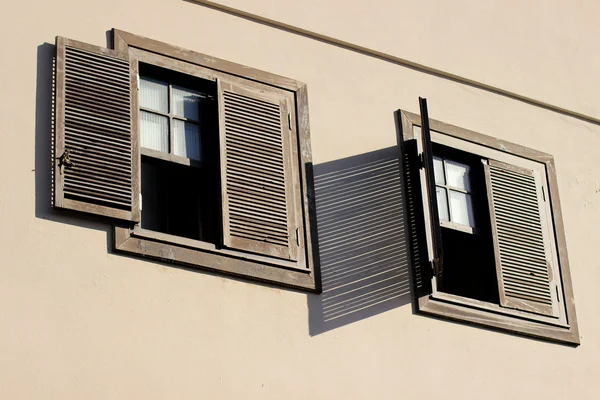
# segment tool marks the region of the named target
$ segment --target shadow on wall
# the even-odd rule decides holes
[[[411,284],[409,268],[409,245],[405,227],[403,185],[398,146],[376,151],[314,166],[315,196],[316,202],[322,282],[322,295],[308,295],[309,327],[311,336],[411,303]]]

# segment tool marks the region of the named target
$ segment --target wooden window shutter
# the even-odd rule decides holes
[[[226,247],[284,259],[297,260],[300,240],[298,204],[292,166],[293,150],[290,116],[291,106],[282,95],[261,85],[250,82],[242,84],[219,80],[218,86],[221,174],[223,225],[223,242]]]
[[[139,223],[139,156],[137,130],[137,63],[131,61],[129,55],[120,54],[114,51],[57,36],[56,45],[57,50],[55,84],[56,95],[55,102],[54,164],[53,168],[54,182],[54,207],[80,211]]]
[[[428,194],[429,221],[433,253],[430,257],[436,278],[436,283],[439,290],[443,285],[443,255],[442,238],[437,201],[433,161],[433,153],[427,105],[426,99],[419,97],[421,116],[422,154],[422,167],[425,171],[426,190]]]
[[[543,204],[545,200],[540,176],[533,171],[489,159],[488,164],[484,165],[494,244],[500,300],[502,306],[554,317],[559,317],[558,297],[555,288],[551,247],[554,243],[545,222],[546,213]]]

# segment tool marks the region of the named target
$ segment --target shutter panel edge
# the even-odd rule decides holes
[[[137,132],[137,62],[132,56],[109,49],[58,36],[56,40],[56,59],[54,75],[54,121],[52,167],[52,206],[57,208],[70,210],[133,222],[140,222],[139,200],[140,186],[138,137]],[[125,154],[131,154],[131,162],[121,165],[107,154],[102,154],[101,145],[96,144],[99,150],[90,151],[78,138],[92,140],[96,137],[119,137],[128,131],[131,146],[122,148]],[[94,91],[106,92],[117,93],[122,90],[128,94],[128,102],[121,102],[117,99],[112,103],[106,103],[102,110],[94,110],[92,104],[88,104],[83,96],[93,96]],[[115,111],[124,106],[128,106],[129,118],[124,120],[110,114],[111,107]],[[124,122],[129,128],[119,128]],[[94,168],[86,170],[85,165]],[[78,98],[78,93],[84,94]]]
[[[437,291],[443,287],[443,258],[442,235],[437,202],[433,162],[433,154],[428,112],[427,103],[425,98],[419,97],[419,101],[421,116],[422,161],[421,167],[425,172],[425,183],[428,200],[427,206],[423,205],[429,212],[429,228],[430,230],[433,254],[431,254],[431,262],[436,280],[436,285]]]

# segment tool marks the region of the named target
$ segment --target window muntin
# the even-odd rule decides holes
[[[193,83],[181,84],[174,83],[173,79],[157,79],[151,75],[156,75],[170,77],[171,74],[164,72],[157,72],[157,69],[147,69],[142,66],[140,73],[140,88],[139,93],[140,115],[140,147],[185,158],[199,162],[203,161],[202,154],[202,103],[209,101],[214,101],[214,96],[192,87]],[[150,70],[152,74],[145,71]]]
[[[475,221],[471,186],[470,165],[440,156],[434,156],[434,172],[436,188],[436,194],[440,221],[452,222],[457,224],[466,226],[475,229]]]

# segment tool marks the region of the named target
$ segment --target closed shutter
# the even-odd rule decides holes
[[[244,85],[219,80],[218,84],[223,226],[223,242],[226,247],[296,261],[300,242],[298,205],[292,168],[292,135],[289,116],[290,106],[282,95],[250,82]]]
[[[54,207],[75,210],[135,222],[139,222],[139,175],[137,125],[136,63],[130,61],[129,56],[120,54],[112,50],[57,37],[55,125],[54,146]]]
[[[543,189],[540,181],[541,177],[530,170],[495,161],[490,159],[485,168],[486,181],[494,242],[500,299],[502,306],[545,315],[557,317],[559,313],[553,278],[552,258],[550,248],[554,243],[544,222],[545,214]]]

